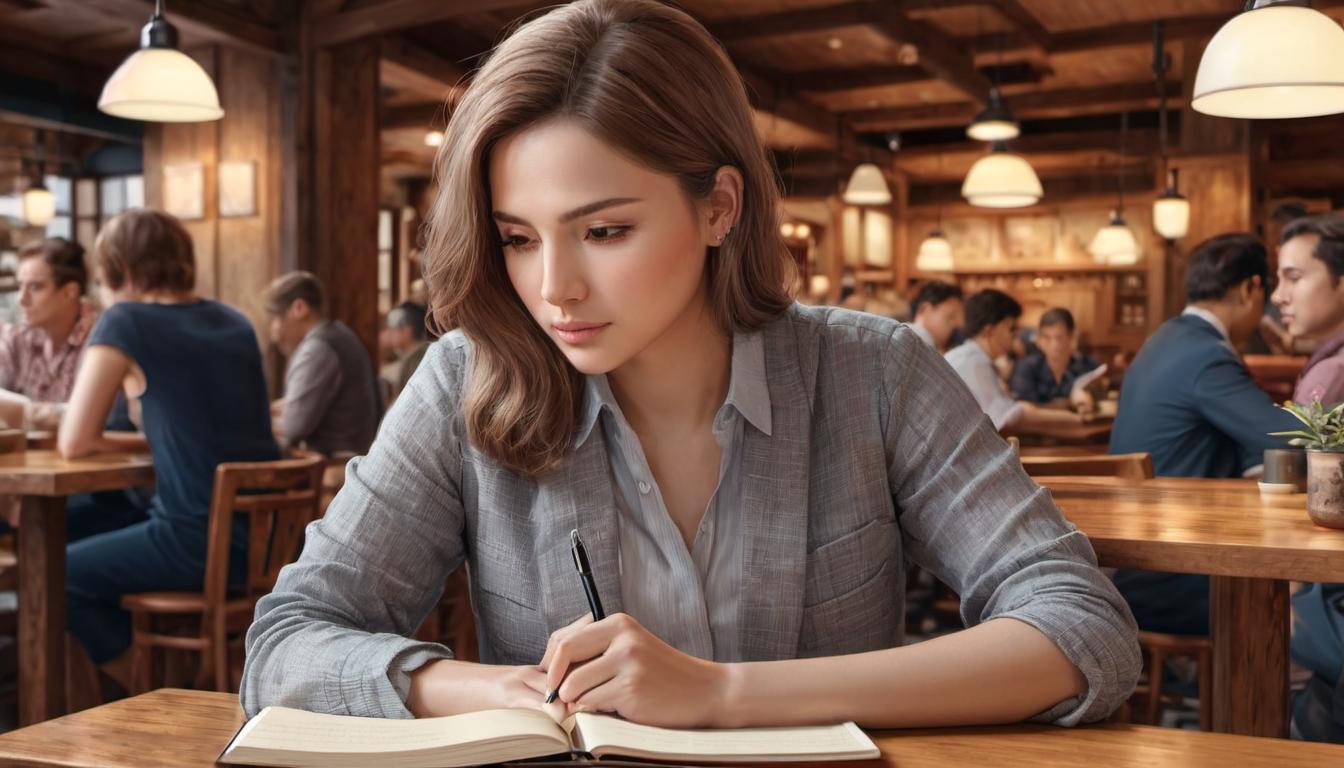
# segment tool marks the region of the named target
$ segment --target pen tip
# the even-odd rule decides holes
[[[577,529],[573,529],[570,534],[571,544],[573,547],[579,543],[579,535]]]
[[[558,696],[558,689],[551,689],[546,695],[544,701],[545,704],[549,704],[554,703]]]

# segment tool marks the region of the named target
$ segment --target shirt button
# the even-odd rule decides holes
[[[651,485],[646,481],[639,481],[638,486],[639,490],[641,494],[646,495],[651,491]]]

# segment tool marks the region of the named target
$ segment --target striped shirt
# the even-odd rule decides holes
[[[741,488],[741,448],[744,429],[756,429],[767,435],[771,433],[770,400],[765,375],[765,352],[760,334],[739,334],[734,338],[729,391],[713,422],[713,434],[721,450],[719,479],[689,551],[668,511],[637,436],[624,417],[604,375],[587,376],[585,404],[576,443],[580,446],[586,441],[599,417],[607,444],[616,495],[619,530],[619,560],[621,595],[625,611],[662,640],[691,655],[721,662],[740,661],[739,614],[742,569]]]
[[[49,348],[47,333],[38,327],[17,324],[7,326],[0,333],[0,388],[23,395],[35,402],[52,403],[63,403],[69,400],[86,341],[98,315],[88,304],[81,303],[80,314],[73,328],[63,344]]]

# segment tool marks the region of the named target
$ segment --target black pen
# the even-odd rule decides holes
[[[584,547],[576,529],[571,531],[571,551],[574,562],[581,579],[594,621],[601,621],[605,615],[593,576],[590,564]],[[558,689],[554,689],[548,693],[544,700],[546,704],[553,703],[558,696]]]

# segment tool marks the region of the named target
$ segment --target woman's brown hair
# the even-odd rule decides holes
[[[188,292],[194,288],[195,274],[194,250],[190,235],[176,218],[166,213],[150,209],[135,209],[117,215],[106,224],[95,241],[94,258],[106,286],[115,290],[128,283],[141,292],[160,291]]]
[[[722,244],[709,250],[706,276],[711,310],[724,333],[755,330],[788,308],[792,265],[777,230],[778,181],[755,129],[746,90],[730,60],[701,24],[683,12],[653,0],[579,0],[522,25],[492,53],[454,109],[436,165],[440,190],[429,218],[425,266],[434,331],[460,327],[473,342],[472,366],[463,405],[469,439],[482,452],[516,471],[535,476],[555,468],[571,449],[583,390],[582,377],[535,322],[509,282],[491,213],[488,160],[492,147],[504,137],[553,117],[573,120],[604,141],[653,170],[676,177],[690,200],[703,200],[713,188],[717,170],[728,165],[741,171],[744,183],[741,217]]]

